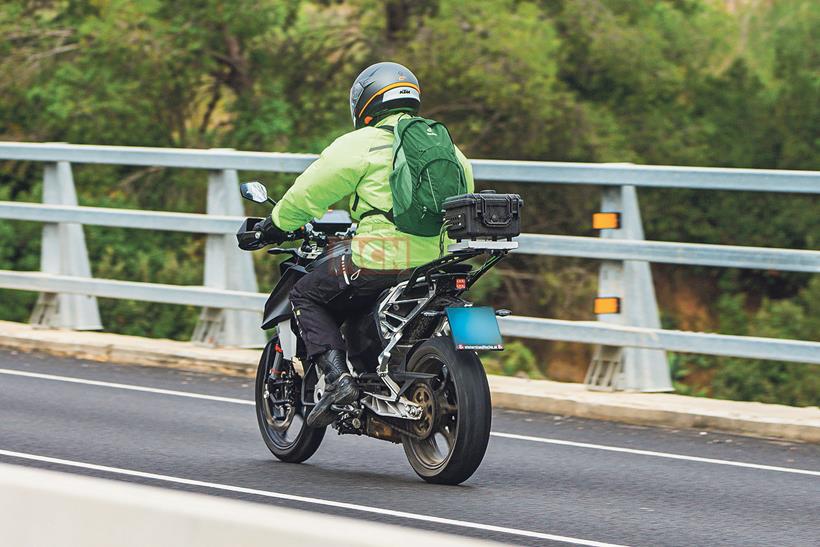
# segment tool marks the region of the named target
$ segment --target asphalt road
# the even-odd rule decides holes
[[[268,452],[258,433],[253,406],[250,380],[131,366],[119,366],[0,351],[0,461],[197,492],[518,544],[546,545],[603,543],[637,545],[731,545],[820,546],[820,446],[762,440],[717,433],[629,426],[548,415],[501,411],[494,413],[493,434],[484,463],[470,480],[458,487],[428,485],[416,477],[399,446],[373,439],[327,434],[318,454],[302,465],[278,463]],[[108,384],[206,395],[206,399],[113,386]]]

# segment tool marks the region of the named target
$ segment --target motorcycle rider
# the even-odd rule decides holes
[[[340,332],[341,323],[351,312],[372,305],[383,290],[396,284],[398,275],[402,270],[424,264],[439,257],[443,246],[439,236],[426,237],[400,232],[383,212],[392,210],[392,197],[389,179],[393,164],[392,149],[394,137],[391,129],[401,117],[417,115],[421,104],[419,81],[409,69],[395,62],[381,62],[364,69],[355,80],[350,91],[350,111],[355,130],[335,139],[299,177],[274,208],[270,216],[256,226],[269,241],[284,241],[288,233],[325,214],[327,208],[350,195],[350,213],[358,227],[349,249],[339,256],[320,264],[296,283],[290,295],[295,318],[309,356],[325,374],[326,390],[306,421],[310,427],[322,427],[330,424],[336,418],[331,406],[348,404],[356,399],[359,390],[347,366],[345,344]],[[456,147],[456,154],[465,174],[468,193],[474,190],[472,169],[464,155]]]

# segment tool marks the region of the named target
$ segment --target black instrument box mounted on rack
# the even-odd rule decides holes
[[[520,211],[524,203],[519,194],[497,194],[491,190],[478,193],[458,195],[446,199],[443,204],[445,225],[447,226],[448,236],[455,241],[484,239],[497,240],[510,240],[520,234]]]

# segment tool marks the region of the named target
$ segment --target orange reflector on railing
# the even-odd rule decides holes
[[[598,213],[594,213],[592,219],[593,229],[616,229],[620,228],[620,213],[612,212],[600,212]]]
[[[594,313],[599,315],[602,314],[616,314],[620,313],[620,298],[616,297],[599,297],[594,299]]]

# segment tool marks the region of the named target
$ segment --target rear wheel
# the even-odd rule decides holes
[[[488,444],[491,424],[491,403],[488,382],[481,362],[475,352],[457,351],[449,337],[436,337],[422,344],[411,357],[407,367],[409,371],[435,374],[436,378],[428,384],[419,384],[409,391],[410,399],[422,407],[423,418],[414,424],[413,429],[417,436],[403,435],[403,446],[409,462],[418,475],[427,482],[443,484],[458,484],[468,479],[475,471],[483,459]]]
[[[284,360],[281,352],[276,351],[278,344],[278,337],[269,342],[264,351],[257,370],[255,388],[256,413],[259,427],[265,443],[274,456],[283,461],[291,463],[300,463],[311,457],[320,446],[325,432],[325,428],[309,428],[306,423],[300,393],[302,379],[293,367],[291,362]]]

